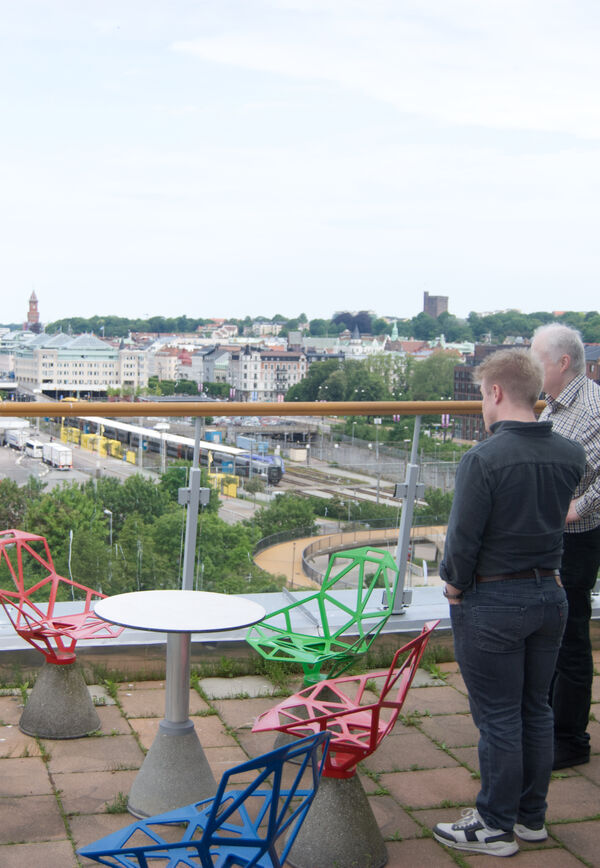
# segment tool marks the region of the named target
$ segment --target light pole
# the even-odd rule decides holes
[[[383,420],[379,417],[374,418],[376,441],[376,460],[379,461],[379,443],[378,436],[379,424],[380,426]]]
[[[352,431],[351,442],[351,446],[354,447],[355,431],[356,421],[353,421],[352,424]]]
[[[112,579],[112,553],[113,531],[113,512],[110,510],[105,508],[103,511],[105,515],[107,515],[109,519],[109,583]]]

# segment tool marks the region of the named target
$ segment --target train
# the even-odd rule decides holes
[[[167,456],[192,461],[195,439],[159,430],[137,426],[107,418],[82,417],[69,417],[68,424],[74,424],[86,433],[101,432],[104,437],[117,440],[131,450],[137,450],[141,444],[144,451],[160,453],[164,441]],[[220,472],[245,477],[263,478],[271,485],[278,485],[285,471],[284,462],[280,455],[257,454],[244,449],[206,440],[200,440],[200,464],[214,472]]]

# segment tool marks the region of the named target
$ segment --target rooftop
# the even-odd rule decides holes
[[[133,680],[89,688],[96,698],[102,729],[91,737],[64,741],[30,738],[18,729],[22,700],[20,694],[0,695],[0,774],[2,779],[0,842],[0,865],[6,868],[43,864],[47,868],[82,868],[93,863],[78,861],[74,850],[133,821],[122,805],[155,734],[166,704],[163,680]],[[455,818],[463,806],[472,806],[478,789],[477,734],[470,715],[465,688],[455,663],[437,664],[443,680],[421,670],[405,702],[403,720],[361,768],[361,779],[386,842],[389,856],[387,868],[460,865],[475,868],[488,864],[484,856],[451,853],[433,840],[429,831],[436,822]],[[592,755],[591,763],[553,775],[548,798],[548,840],[540,844],[521,843],[516,865],[520,868],[569,868],[598,865],[597,849],[600,838],[600,721],[595,718],[590,724]],[[190,712],[216,779],[227,768],[274,747],[272,734],[251,734],[253,719],[276,701],[271,696],[275,686],[260,676],[245,676],[233,678],[201,678],[190,692]],[[594,678],[593,710],[600,719],[600,674]],[[596,670],[600,669],[600,651],[595,652]]]

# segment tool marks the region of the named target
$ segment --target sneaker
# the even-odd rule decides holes
[[[548,837],[547,831],[544,825],[537,829],[522,824],[516,823],[513,831],[521,840],[535,842],[546,840]]]
[[[453,823],[438,823],[433,830],[434,838],[439,842],[451,848],[479,853],[485,853],[497,856],[510,856],[517,852],[519,848],[512,831],[489,828],[476,809],[464,809],[460,820]]]

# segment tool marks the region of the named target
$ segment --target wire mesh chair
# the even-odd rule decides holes
[[[271,613],[260,622],[249,629],[246,638],[248,643],[266,659],[300,664],[303,668],[305,685],[316,683],[324,679],[336,677],[346,670],[358,656],[365,653],[383,628],[391,613],[398,574],[398,569],[390,553],[383,550],[364,547],[334,553],[331,557],[319,591]],[[343,584],[353,587],[353,591],[339,592]],[[320,671],[326,663],[330,667],[327,673]],[[318,631],[308,633],[309,627]]]
[[[205,868],[229,868],[234,865],[249,868],[281,868],[285,862],[317,790],[330,735],[318,733],[243,763],[225,772],[214,797],[140,821],[80,849],[77,854],[105,865],[132,868],[191,866]],[[244,786],[241,790],[231,787],[239,777]],[[283,776],[291,780],[291,785],[283,787]],[[248,783],[251,772],[255,777]]]

